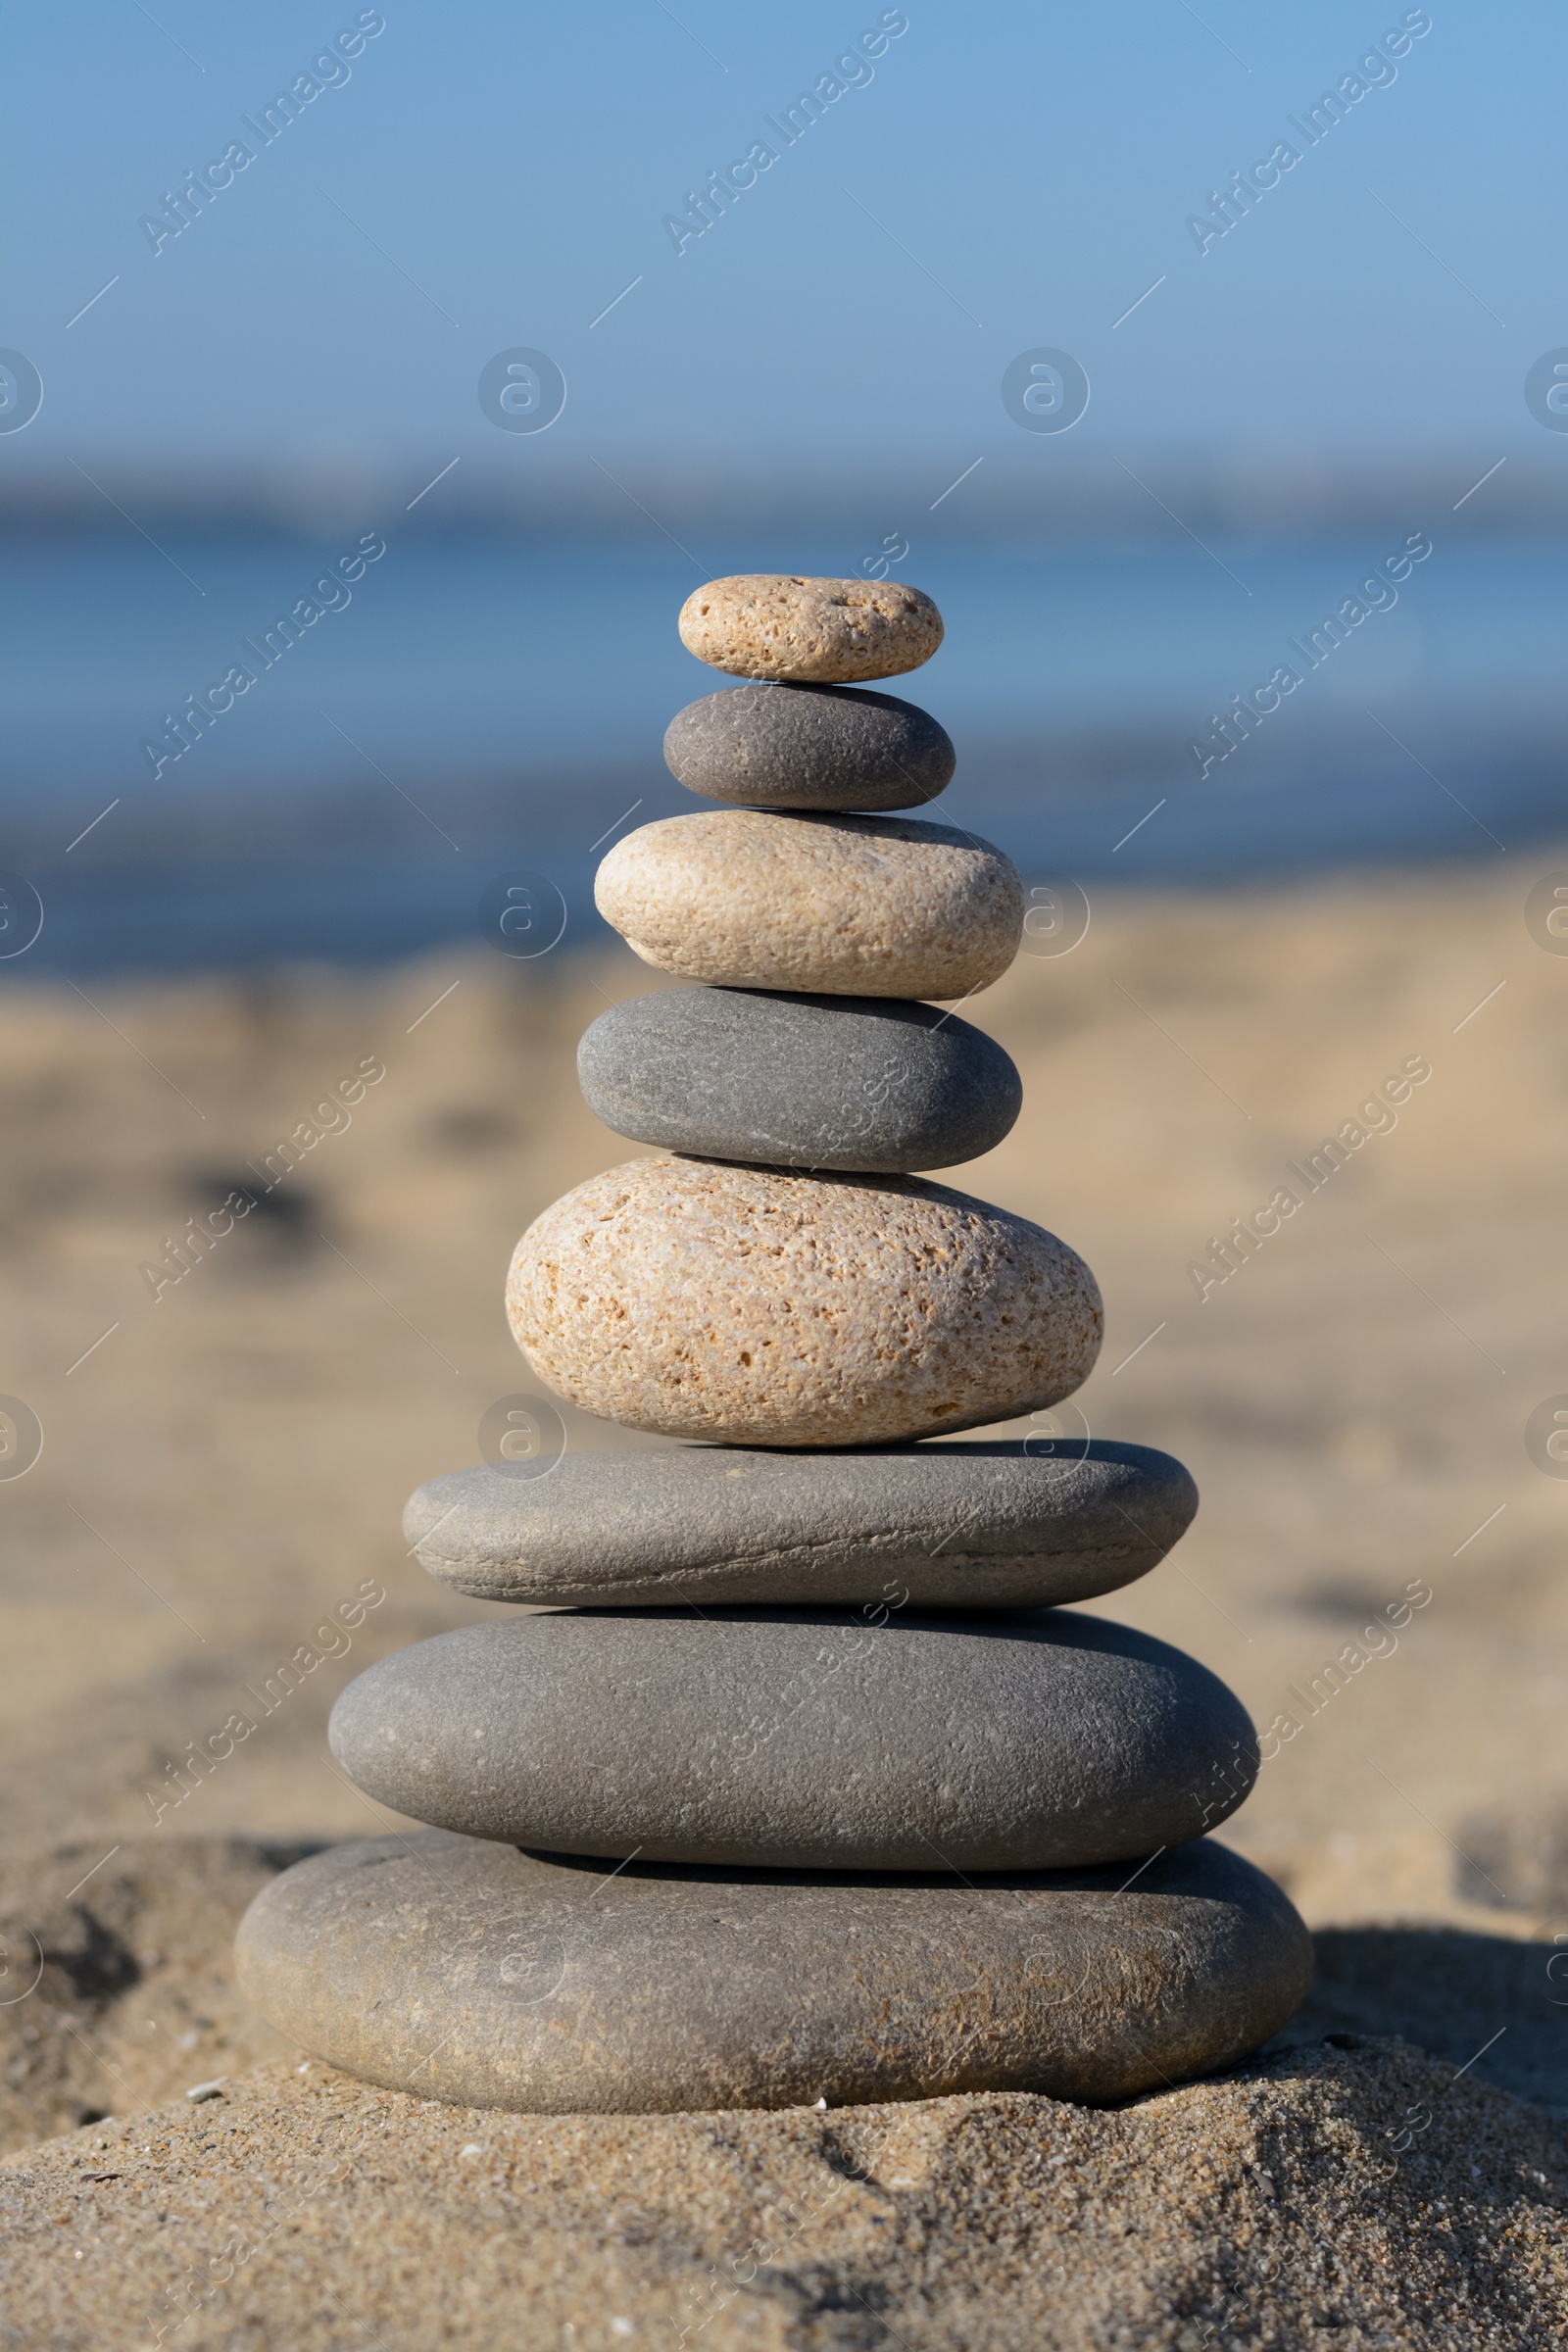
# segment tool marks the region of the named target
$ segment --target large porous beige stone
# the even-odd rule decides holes
[[[977,837],[945,825],[899,817],[721,809],[663,819],[638,829],[615,845],[599,868],[594,895],[600,911],[647,963],[711,984],[807,993],[940,1000],[959,999],[995,982],[1013,961],[1021,935],[1024,894],[1018,871],[1002,852]]]
[[[928,661],[942,643],[945,628],[935,604],[920,591],[898,582],[761,574],[733,576],[708,583],[689,597],[679,615],[679,634],[688,650],[715,668],[746,677],[831,684],[867,681],[908,672]]]
[[[903,1177],[808,1177],[760,1167],[676,1158],[629,1163],[592,1179],[547,1208],[518,1242],[506,1292],[513,1332],[537,1374],[587,1412],[645,1431],[752,1446],[852,1447],[955,1431],[1053,1405],[1084,1382],[1102,1347],[1102,1307],[1093,1273],[1066,1245],[1027,1220],[942,1186]]]

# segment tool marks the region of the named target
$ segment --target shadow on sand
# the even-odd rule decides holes
[[[1306,2004],[1258,2056],[1264,2061],[1333,2036],[1396,2036],[1525,2101],[1568,2115],[1568,1941],[1522,1940],[1452,1928],[1391,1927],[1323,1930],[1315,1936],[1316,1979]]]

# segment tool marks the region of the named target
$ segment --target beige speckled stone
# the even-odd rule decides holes
[[[1022,1218],[948,1188],[908,1178],[802,1176],[757,1167],[677,1158],[632,1162],[592,1179],[547,1208],[518,1242],[506,1292],[514,1334],[540,1378],[588,1412],[645,1431],[749,1446],[848,1447],[961,1430],[1056,1403],[1086,1380],[1102,1342],[1102,1303],[1090,1268],[1058,1239]]]
[[[1021,935],[1024,890],[1014,865],[995,847],[947,825],[888,816],[724,809],[667,818],[637,829],[613,847],[599,868],[594,894],[599,910],[646,962],[710,984],[808,993],[939,1000],[958,999],[992,983],[1012,963]]]
[[[873,680],[913,670],[930,659],[942,643],[945,628],[932,599],[900,582],[764,575],[737,575],[709,583],[689,597],[678,617],[679,634],[688,651],[712,666],[745,677],[834,684]]]

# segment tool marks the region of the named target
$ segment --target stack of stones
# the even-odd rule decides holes
[[[919,1176],[994,1148],[1017,1117],[1021,1083],[1005,1052],[941,1003],[967,1000],[1007,969],[1021,939],[1022,886],[1006,857],[964,831],[902,815],[944,790],[956,755],[931,715],[864,683],[915,668],[942,641],[931,600],[897,584],[755,575],[711,583],[680,614],[687,648],[744,682],[692,703],[669,727],[665,758],[680,783],[723,807],[645,825],[605,858],[597,902],[643,960],[702,985],[634,998],[595,1021],[579,1051],[585,1097],[609,1127],[661,1150],[590,1180],[543,1212],[517,1245],[506,1295],[515,1338],[542,1381],[586,1411],[681,1446],[567,1453],[543,1477],[485,1467],[435,1480],[413,1496],[405,1528],[426,1568],[463,1592],[530,1608],[425,1642],[364,1672],[338,1699],[330,1736],[341,1766],[373,1799],[435,1828],[340,1846],[292,1868],[260,1897],[240,1931],[240,1972],[258,2004],[313,2053],[379,2083],[456,2102],[537,2111],[778,2107],[1009,2088],[1110,2101],[1236,2060],[1284,2023],[1307,1989],[1306,1931],[1272,1882],[1203,1835],[1247,1795],[1258,1749],[1240,1702],[1195,1660],[1127,1627],[1064,1607],[1146,1575],[1189,1526],[1198,1496],[1180,1463],[1131,1444],[931,1440],[1054,1406],[1088,1377],[1102,1339],[1098,1286],[1074,1250],[1028,1220]]]

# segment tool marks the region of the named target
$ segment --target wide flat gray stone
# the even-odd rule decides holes
[[[664,760],[679,782],[700,796],[732,804],[801,809],[875,811],[922,806],[941,794],[954,773],[956,753],[945,729],[927,711],[887,693],[840,686],[757,683],[715,692],[687,706],[672,719],[664,739]]]
[[[1241,1702],[1199,1662],[1142,1633],[1069,1610],[953,1614],[681,1609],[545,1613],[470,1626],[408,1647],[367,1669],[338,1695],[328,1730],[337,1762],[367,1795],[402,1814],[454,1831],[557,1852],[719,1865],[902,1870],[942,1863],[964,1872],[1093,1865],[1183,1842],[1224,1819],[1247,1794],[1258,1764],[1255,1735]]]
[[[1285,1895],[1247,1861],[1204,1840],[1157,1857],[1123,1890],[1126,1867],[965,1885],[950,1875],[871,1885],[634,1864],[616,1873],[427,1830],[343,1845],[294,1866],[257,1897],[238,1932],[240,1984],[259,2009],[309,2053],[380,2085],[457,2104],[536,2112],[650,2112],[850,2104],[989,2090],[1034,2092],[1082,2103],[1114,2101],[1234,2064],[1286,2023],[1309,1988],[1310,1938]]]
[[[404,1538],[430,1573],[473,1597],[564,1606],[698,1603],[873,1603],[905,1593],[915,1607],[965,1609],[1044,1605],[1095,1597],[1147,1575],[1185,1532],[1199,1507],[1196,1484],[1178,1460],[1154,1449],[1102,1440],[1064,1441],[1043,1436],[1022,1441],[940,1442],[866,1451],[792,1452],[703,1446],[566,1454],[543,1477],[479,1467],[434,1479],[415,1492],[404,1512]]]
[[[1021,1106],[1022,1083],[1009,1054],[984,1032],[932,1004],[892,999],[815,996],[711,987],[668,990],[623,1002],[596,1018],[579,1043],[577,1075],[594,1114],[622,1136],[690,1154],[794,1168],[894,1174],[958,1165],[991,1150],[1011,1130]]]

